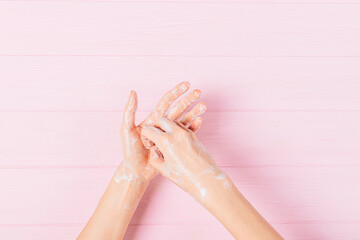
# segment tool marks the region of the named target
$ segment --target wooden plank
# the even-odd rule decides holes
[[[95,1],[89,2],[7,1],[0,3],[0,10],[2,35],[0,39],[0,55],[163,55],[242,56],[360,56],[360,37],[358,33],[360,29],[360,4],[269,4],[237,3],[215,4],[195,2],[180,5],[169,2],[109,2]]]
[[[360,138],[360,112],[225,112],[219,113],[211,112],[204,115],[204,124],[199,133],[199,138],[210,151],[220,166],[346,166],[354,165],[359,166],[358,162]],[[0,131],[3,136],[0,141],[0,168],[13,168],[94,167],[110,167],[115,166],[122,160],[121,145],[119,133],[122,116],[121,112],[21,112],[6,113],[2,112],[0,116]],[[140,112],[137,116],[138,121],[145,118],[146,112]]]
[[[359,223],[360,215],[358,192],[360,181],[359,171],[360,167],[233,167],[231,168],[223,168],[229,175],[242,192],[267,219],[273,224],[326,223]],[[40,169],[22,170],[2,169],[0,175],[2,194],[0,209],[0,224],[4,226],[35,224],[84,224],[90,216],[96,205],[115,169]],[[209,223],[213,224],[218,221],[201,207],[197,202],[171,182],[160,176],[154,180],[143,198],[136,214],[133,219],[133,224],[197,223]]]
[[[122,3],[126,2],[137,3],[137,2],[144,3],[144,2],[149,3],[156,3],[160,2],[169,3],[179,4],[184,3],[182,4],[193,3],[203,3],[210,4],[215,3],[228,4],[232,4],[236,3],[241,4],[286,4],[337,4],[341,5],[346,4],[358,4],[360,0],[349,0],[345,1],[335,0],[330,1],[328,0],[316,0],[312,1],[306,0],[261,0],[248,1],[240,0],[95,0],[101,2],[122,2]],[[21,2],[30,2],[32,1],[37,2],[42,1],[57,2],[94,2],[94,0],[15,0]],[[0,2],[5,2],[10,0],[0,0]]]
[[[166,224],[164,225],[150,225],[130,226],[124,239],[126,240],[145,239],[149,240],[170,239],[176,240],[191,239],[197,239],[195,240],[216,238],[218,239],[229,240],[233,239],[229,233],[219,224],[199,224],[195,225],[183,224],[174,224],[172,225]],[[0,227],[0,235],[8,239],[27,239],[31,240],[46,239],[58,240],[71,239],[75,239],[80,232],[82,227],[75,227],[47,226],[45,227],[8,227],[4,228]]]
[[[179,240],[189,239],[194,240],[203,240],[214,239],[231,240],[233,239],[220,224],[175,224],[158,224],[130,226],[124,240],[141,240],[145,239],[150,240],[168,239]],[[274,226],[286,239],[295,240],[311,239],[314,240],[336,240],[340,239],[347,240],[355,239],[360,237],[358,233],[354,233],[354,229],[359,229],[360,223],[297,223],[299,224],[274,224]],[[0,226],[0,235],[6,239],[26,239],[30,240],[47,239],[57,240],[70,239],[75,239],[83,227],[82,225],[69,226],[63,225],[53,226],[49,225],[45,226],[28,226]]]
[[[182,57],[71,57],[0,57],[0,111],[122,111],[131,89],[135,89],[139,96],[139,111],[151,111],[165,91],[171,88],[181,81],[187,80],[191,82],[193,88],[200,88],[203,92],[203,100],[208,103],[208,111],[251,110],[304,110],[319,111],[328,110],[332,111],[355,110],[360,111],[360,58],[238,58]]]
[[[0,225],[0,236],[4,239],[26,239],[30,240],[49,239],[55,240],[74,239],[78,236],[83,226],[78,225],[72,226],[74,225],[70,225],[65,226],[61,225],[54,226],[50,224],[46,225],[47,224],[43,225],[13,225]]]

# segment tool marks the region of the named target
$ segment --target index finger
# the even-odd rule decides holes
[[[193,91],[189,94],[189,95],[180,100],[176,105],[176,106],[171,109],[167,115],[168,118],[172,120],[176,120],[179,116],[189,108],[191,104],[195,102],[200,97],[201,93],[201,91],[197,89]]]
[[[158,104],[156,108],[156,112],[157,111],[162,115],[164,115],[169,108],[172,103],[180,96],[186,92],[189,88],[190,87],[190,83],[186,81],[184,82],[182,82],[172,89],[165,94]]]

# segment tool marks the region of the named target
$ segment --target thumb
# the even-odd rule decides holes
[[[128,129],[131,129],[135,127],[135,114],[137,107],[138,102],[137,97],[137,95],[135,91],[131,91],[128,102],[125,108],[123,115],[123,126]]]

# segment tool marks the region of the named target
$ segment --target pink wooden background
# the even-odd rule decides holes
[[[181,81],[189,80],[194,88],[201,88],[208,108],[199,137],[252,203],[287,239],[360,239],[360,1],[326,0],[256,0],[252,1],[190,0],[98,1],[82,0],[0,0],[0,239],[27,239],[31,240],[74,239],[89,218],[121,158],[119,131],[122,111],[130,90],[138,90],[140,104],[137,119],[143,118],[152,108],[164,91]],[[166,239],[179,240],[232,239],[222,226],[198,204],[172,184],[159,177],[155,179],[142,201],[129,229],[126,239]]]

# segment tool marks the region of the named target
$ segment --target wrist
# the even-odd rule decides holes
[[[234,189],[234,185],[232,181],[228,175],[224,172],[221,169],[217,168],[217,171],[211,174],[206,175],[205,174],[203,179],[204,185],[205,187],[209,189],[208,191],[209,193],[207,197],[207,201],[206,204],[211,205],[214,201],[216,205],[216,203],[219,198],[222,199],[226,196],[232,194]]]
[[[131,211],[135,210],[142,196],[145,192],[148,186],[149,182],[136,172],[131,171],[126,167],[121,164],[116,170],[114,174],[111,182],[108,188],[110,189],[109,192],[112,198],[105,198],[107,202],[111,201],[113,206],[114,210],[119,210],[119,212],[131,210]],[[103,198],[102,200],[99,202],[103,202]]]
[[[232,181],[225,173],[220,170],[221,172],[215,175],[210,175],[206,176],[203,180],[203,186],[208,189],[203,206],[224,224],[236,221],[237,216],[241,216],[242,209],[244,209],[244,206],[248,205],[248,202],[235,186]]]
[[[236,187],[234,185],[231,179],[225,174],[221,174],[216,176],[210,177],[205,181],[204,186],[208,189],[208,193],[206,199],[206,200],[203,205],[210,210],[213,209],[217,208],[220,206],[229,205],[228,202],[233,200],[230,200],[238,197],[238,191]]]
[[[138,184],[146,184],[146,185],[150,182],[151,178],[147,177],[142,171],[135,169],[129,165],[126,161],[123,161],[118,167],[115,172],[114,177],[115,182],[119,183],[121,181],[135,182]]]
[[[224,194],[230,193],[233,188],[233,184],[230,178],[220,169],[217,166],[211,165],[205,168],[204,168],[196,174],[196,177],[191,177],[191,181],[190,188],[188,192],[199,202],[206,207],[213,202],[220,196],[220,197]]]

